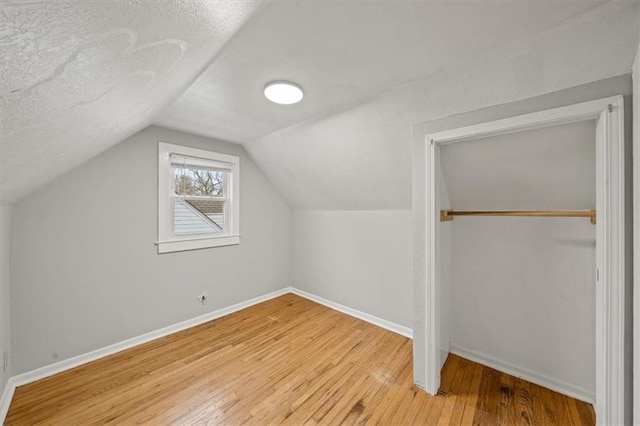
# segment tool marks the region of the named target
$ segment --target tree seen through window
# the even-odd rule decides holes
[[[189,168],[174,168],[174,190],[177,195],[206,196],[224,196],[224,172]]]

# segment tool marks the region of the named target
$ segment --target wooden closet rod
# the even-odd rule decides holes
[[[586,217],[590,218],[592,224],[596,223],[596,210],[570,210],[548,211],[465,211],[441,210],[440,219],[442,221],[452,221],[454,216],[513,216],[554,217]]]

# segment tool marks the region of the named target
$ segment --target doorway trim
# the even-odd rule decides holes
[[[440,291],[438,255],[440,218],[439,189],[440,168],[439,157],[440,147],[448,144],[588,120],[596,120],[596,207],[597,213],[596,236],[596,352],[596,393],[595,410],[598,424],[622,424],[624,420],[624,300],[625,296],[624,207],[624,151],[623,100],[622,95],[586,102],[426,135],[424,178],[425,186],[425,234],[426,276],[424,280],[425,309],[415,321],[424,321],[425,327],[424,345],[425,361],[424,370],[425,378],[416,378],[417,383],[421,382],[428,393],[436,395],[440,384],[440,318],[439,299]]]

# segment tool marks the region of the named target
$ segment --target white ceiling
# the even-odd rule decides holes
[[[486,1],[306,2],[217,2],[193,0],[176,2],[119,1],[111,2],[3,2],[0,18],[0,74],[2,203],[11,203],[151,123],[242,144],[293,208],[352,209],[403,209],[411,207],[411,134],[414,123],[532,96],[628,72],[638,44],[638,8],[636,2],[544,1]],[[306,88],[306,98],[295,107],[269,104],[262,96],[262,86],[271,79],[292,79]]]
[[[595,209],[596,182],[595,177],[595,121],[585,121],[564,125],[447,145],[442,148],[440,158],[445,188],[453,210],[586,210]]]
[[[203,70],[220,49],[260,6],[256,1],[215,2],[201,1],[112,1],[99,2],[91,1],[5,1],[1,3],[0,26],[0,50],[3,58],[0,63],[1,159],[2,203],[10,203],[127,137],[150,123],[157,112],[183,92]]]
[[[505,44],[465,59],[463,63],[443,68],[430,76],[388,91],[365,103],[333,115],[280,130],[244,144],[247,150],[292,208],[336,210],[349,209],[411,209],[411,186],[413,129],[418,124],[487,107],[529,98],[611,77],[629,73],[638,48],[638,2],[610,2],[569,19],[561,24],[521,39],[505,36]],[[540,2],[541,7],[555,8],[555,3]]]
[[[245,142],[295,124],[328,116],[361,103],[388,90],[430,75],[443,68],[461,64],[491,48],[541,32],[603,2],[495,2],[477,1],[455,2],[422,2],[312,1],[308,2],[272,2],[227,44],[218,57],[185,93],[155,119],[154,124],[236,142]],[[263,96],[262,90],[267,81],[290,79],[304,87],[307,96],[295,107],[270,104]]]

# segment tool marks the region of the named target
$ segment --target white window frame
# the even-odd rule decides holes
[[[158,253],[165,253],[214,247],[234,245],[238,245],[240,241],[239,224],[239,157],[195,148],[161,142],[158,143],[158,240],[156,244],[158,248]],[[174,231],[173,178],[171,162],[170,158],[171,154],[180,155],[218,162],[230,163],[231,167],[224,186],[227,191],[224,213],[225,217],[225,231],[221,233],[190,235],[175,235]]]

